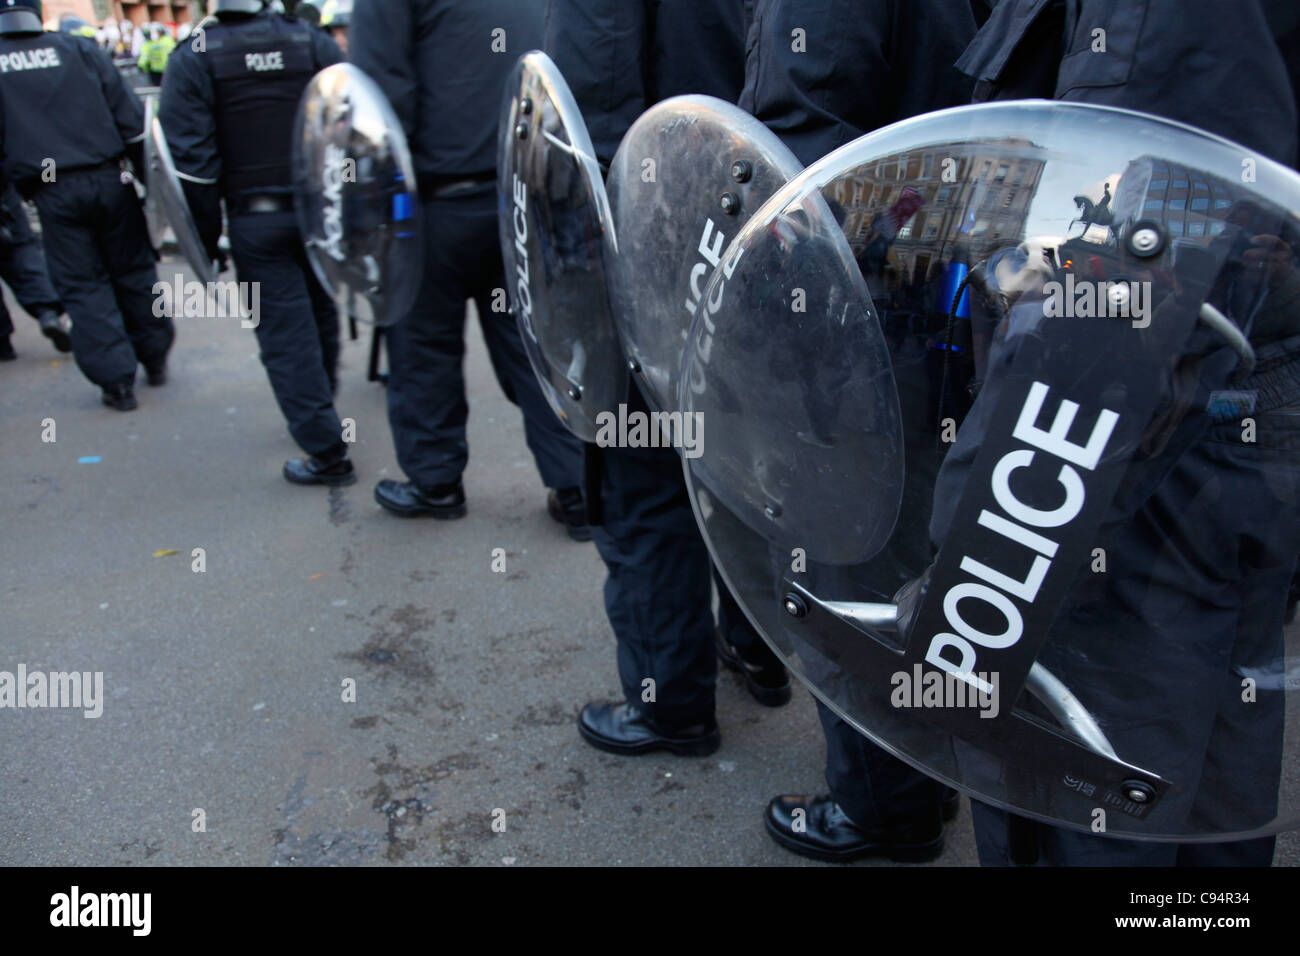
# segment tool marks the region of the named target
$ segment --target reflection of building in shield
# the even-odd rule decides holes
[[[929,147],[883,158],[834,183],[826,195],[850,210],[844,228],[856,258],[884,258],[876,277],[886,293],[931,280],[953,254],[959,240],[965,238],[973,245],[997,247],[1023,239],[1029,210],[1040,183],[1045,161],[1028,141],[1008,139],[955,150],[952,144]]]
[[[1163,224],[1171,240],[1186,238],[1206,242],[1224,231],[1226,218],[1234,203],[1245,192],[1233,189],[1229,183],[1195,170],[1159,159],[1143,157],[1131,163],[1121,180],[1115,203],[1117,227],[1121,222],[1119,212],[1127,213],[1133,220],[1150,219]],[[1125,195],[1132,188],[1133,194]]]

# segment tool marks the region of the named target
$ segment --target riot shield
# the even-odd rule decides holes
[[[859,139],[816,163],[779,192],[736,236],[706,288],[688,339],[678,395],[683,414],[701,413],[709,427],[700,458],[685,460],[695,511],[718,567],[755,626],[819,698],[886,750],[987,803],[1080,832],[1162,841],[1207,841],[1263,835],[1298,825],[1299,627],[1283,624],[1300,534],[1300,176],[1243,148],[1186,126],[1123,110],[1036,101],[960,108],[910,120]],[[864,534],[873,514],[891,515],[892,497],[877,498],[882,461],[902,463],[901,506],[887,535]],[[790,313],[795,290],[805,290],[806,314]]]
[[[181,253],[199,281],[207,284],[216,280],[215,264],[207,254],[191,214],[160,122],[156,115],[151,115],[145,140],[146,162],[149,168],[146,207],[150,202],[173,231]],[[155,221],[151,229],[151,237],[160,225]],[[160,243],[155,237],[155,246]]]
[[[500,235],[509,295],[527,353],[549,402],[569,430],[585,441],[595,441],[600,412],[613,410],[625,393],[628,377],[610,313],[603,242],[616,246],[602,174],[582,117],[559,70],[546,54],[534,51],[520,58],[505,89],[497,165],[501,200]]]
[[[165,241],[168,224],[157,195],[150,191],[146,191],[144,205],[146,223],[152,245],[156,249],[161,249]],[[158,97],[156,93],[141,97],[145,113],[145,130],[151,129],[158,107]],[[152,169],[155,165],[153,158],[154,149],[150,137],[146,136],[144,146],[146,169]]]
[[[293,156],[295,209],[308,257],[318,278],[347,312],[361,320],[383,326],[400,321],[416,299],[423,274],[423,240],[414,170],[403,129],[382,91],[361,69],[341,62],[318,72],[304,91],[296,117]]]
[[[614,319],[631,369],[641,378],[648,401],[659,410],[672,411],[676,406],[677,376],[689,326],[709,275],[718,264],[727,242],[772,194],[803,169],[796,158],[765,126],[740,108],[713,97],[694,95],[664,100],[643,114],[626,133],[612,162],[606,183],[617,242],[606,247]]]

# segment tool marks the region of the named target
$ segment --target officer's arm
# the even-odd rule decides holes
[[[348,33],[350,62],[368,74],[384,92],[400,121],[408,139],[413,141],[419,96],[419,82],[415,52],[417,39],[411,0],[386,0],[382,2],[359,3],[355,5]]]
[[[215,115],[215,98],[210,75],[201,59],[202,55],[189,47],[177,48],[170,60],[161,87],[158,115],[190,209],[207,252],[214,258],[219,258],[217,243],[221,233],[221,221],[219,182],[221,171]]]
[[[771,0],[759,0],[750,37],[744,89],[738,104],[774,131],[803,164],[809,164],[883,122],[875,117],[890,114],[890,66],[887,56],[894,0],[834,0],[819,4],[804,4]],[[914,50],[910,56],[926,56],[926,50]]]
[[[315,63],[318,69],[322,69],[333,64],[346,61],[346,58],[336,42],[330,34],[324,30],[312,28],[310,31]]]
[[[586,124],[599,161],[608,165],[628,127],[653,103],[645,86],[646,8],[641,0],[551,0],[547,7],[544,48],[566,79]]]
[[[745,61],[744,0],[655,0],[651,5],[653,15],[646,33],[648,73],[647,105],[673,96],[693,93],[713,96],[734,103],[739,98],[744,81]]]
[[[93,69],[98,73],[104,96],[124,145],[126,154],[143,180],[144,168],[143,142],[144,138],[144,111],[139,98],[128,88],[109,57],[90,41],[77,43],[79,50]]]

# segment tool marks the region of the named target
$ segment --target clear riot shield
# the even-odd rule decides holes
[[[342,62],[319,71],[304,91],[295,120],[293,155],[295,209],[309,260],[318,278],[351,316],[378,325],[394,324],[406,314],[418,294],[423,273],[423,247],[416,180],[404,131],[381,89],[359,68]]]
[[[151,234],[156,246],[161,244],[162,220],[172,228],[182,255],[200,282],[210,283],[216,280],[215,263],[207,254],[195,224],[182,188],[161,123],[154,108],[150,112],[145,141],[146,163],[149,167],[146,206],[147,210],[151,205],[155,213],[145,219],[151,226]]]
[[[688,329],[707,280],[731,237],[768,198],[802,169],[796,158],[766,127],[740,108],[713,97],[694,95],[666,99],[642,114],[625,135],[612,162],[606,183],[617,242],[606,247],[614,318],[632,371],[639,376],[650,405],[671,412],[676,406],[677,379]]]
[[[1300,539],[1300,175],[1236,145],[1182,125],[1123,110],[1032,101],[961,108],[906,121],[853,142],[810,167],[759,211],[722,255],[733,271],[714,270],[690,334],[679,391],[680,408],[707,424],[701,457],[685,461],[698,518],[718,567],[757,628],[821,699],[884,748],[983,801],[1071,829],[1137,839],[1199,841],[1259,836],[1298,825],[1300,627],[1283,623]]]
[[[159,199],[152,191],[146,190],[144,205],[145,219],[151,242],[155,249],[161,249],[165,240],[168,224]],[[158,104],[157,92],[141,96],[145,114],[144,130],[149,131],[157,114]],[[144,147],[146,171],[154,167],[153,157],[154,149],[150,138],[146,132]]]
[[[569,88],[551,58],[535,50],[520,58],[505,89],[497,165],[501,200],[500,235],[509,295],[527,353],[549,402],[566,426],[583,441],[595,441],[600,413],[615,409],[627,390],[627,372],[611,316],[603,248],[606,239],[616,248],[602,173],[588,133]]]

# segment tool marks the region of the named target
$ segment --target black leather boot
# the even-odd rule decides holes
[[[647,715],[633,704],[621,702],[604,704],[590,703],[585,706],[579,718],[579,732],[587,742],[598,749],[621,755],[637,755],[654,751],[665,750],[684,756],[706,756],[716,751],[720,745],[721,739],[716,720],[711,717],[694,725],[674,729],[670,732],[657,730],[651,723]]]
[[[467,511],[465,495],[460,481],[427,489],[421,489],[412,483],[393,480],[382,480],[375,486],[374,498],[386,511],[404,517],[426,516],[444,520],[464,517]]]
[[[131,383],[121,383],[102,388],[102,404],[123,412],[134,410],[138,407]]]
[[[346,457],[331,463],[327,463],[315,457],[290,459],[284,466],[283,475],[289,482],[300,485],[346,486],[355,483],[357,479],[353,465]]]
[[[42,332],[52,343],[58,352],[67,353],[72,352],[72,345],[70,337],[71,322],[67,317],[50,310],[46,310],[36,317]]]
[[[776,842],[802,856],[830,862],[846,862],[871,856],[885,856],[896,862],[929,862],[942,854],[944,842],[943,827],[937,807],[933,813],[922,815],[915,821],[879,828],[863,828],[854,823],[830,796],[783,795],[772,799],[765,813],[766,829]]]
[[[762,705],[772,707],[781,706],[790,701],[792,695],[789,675],[783,664],[761,639],[757,639],[755,646],[743,652],[726,640],[720,632],[715,631],[715,640],[718,656],[725,666],[742,674],[747,690]]]
[[[583,542],[591,540],[592,536],[587,520],[586,510],[581,489],[576,487],[549,490],[547,504],[548,512],[553,519],[564,526],[571,540]]]

